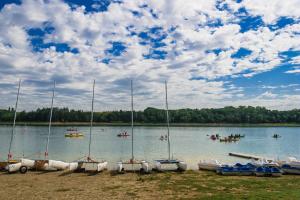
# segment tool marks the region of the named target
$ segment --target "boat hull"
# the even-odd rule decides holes
[[[105,170],[106,168],[107,170],[107,164],[109,164],[105,161],[103,162],[83,162],[80,164],[80,168],[84,170],[86,172],[100,172]]]
[[[8,169],[7,169],[9,173],[11,173],[19,171],[22,166],[22,164],[23,163],[19,162],[14,164],[9,164],[8,167]]]
[[[295,166],[289,165],[285,164],[287,165],[282,165],[282,168],[281,168],[284,174],[295,174],[300,175],[300,166]]]
[[[50,168],[54,168],[58,170],[64,170],[68,169],[68,168],[70,164],[62,161],[50,160],[49,161],[49,166]]]

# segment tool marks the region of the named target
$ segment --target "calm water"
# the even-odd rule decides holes
[[[284,159],[288,156],[295,156],[300,158],[300,127],[250,128],[218,127],[171,127],[171,150],[173,157],[186,161],[191,169],[195,169],[199,159],[214,158],[225,162],[234,162],[240,159],[227,156],[229,152],[249,153],[274,158]],[[94,158],[108,160],[111,168],[118,160],[129,160],[131,153],[131,136],[127,138],[118,138],[116,135],[120,132],[126,130],[130,133],[130,127],[93,127],[92,154]],[[52,127],[52,134],[50,139],[49,152],[49,158],[68,161],[76,160],[87,155],[88,147],[88,139],[89,127],[77,127],[79,131],[86,135],[82,138],[65,138],[64,134],[67,127]],[[135,138],[134,149],[135,158],[140,159],[145,159],[150,162],[156,159],[167,157],[167,141],[159,141],[159,137],[166,134],[166,129],[163,127],[135,127],[134,140]],[[33,158],[42,158],[44,154],[46,142],[48,127],[24,126],[17,126],[13,144],[12,151],[14,158],[23,156]],[[11,126],[0,126],[0,159],[6,159],[11,131]],[[207,134],[218,134],[222,136],[233,134],[245,134],[246,137],[235,143],[222,143],[210,140]],[[271,138],[275,132],[283,137],[277,139]]]

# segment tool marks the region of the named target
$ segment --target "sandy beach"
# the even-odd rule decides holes
[[[29,172],[25,175],[19,174],[7,174],[3,172],[0,173],[1,188],[0,193],[0,199],[34,199],[38,200],[43,199],[213,199],[296,199],[300,199],[300,176],[285,176],[278,178],[272,178],[266,177],[262,178],[254,177],[229,177],[219,176],[212,172],[194,171],[189,171],[182,173],[171,172],[163,173],[154,173],[147,175],[143,175],[132,173],[120,174],[116,174],[106,171],[96,175],[91,175],[82,173],[66,174],[59,172],[44,173],[42,172]]]

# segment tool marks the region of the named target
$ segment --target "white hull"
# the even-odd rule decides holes
[[[216,160],[211,160],[205,161],[207,160],[203,160],[199,162],[198,165],[199,170],[204,170],[215,171],[220,167],[223,165]]]
[[[19,171],[22,166],[22,164],[20,161],[19,163],[11,164],[8,165],[7,169],[9,173],[11,173]]]
[[[83,167],[85,171],[88,172],[100,172],[106,169],[107,169],[107,164],[109,163],[105,162],[84,162],[82,165],[82,169]]]
[[[142,170],[143,172],[148,173],[150,172],[150,168],[149,163],[145,161],[140,161],[142,162],[138,162],[131,164],[132,163],[128,163],[118,162],[117,165],[117,169],[116,169],[118,173],[123,173],[125,171],[135,171]],[[125,169],[125,166],[132,166],[132,168],[128,169],[129,168]]]
[[[59,170],[63,170],[68,169],[68,168],[70,164],[62,161],[50,160],[49,161],[49,168],[53,168]]]
[[[187,164],[185,162],[181,161],[174,163],[173,162],[167,163],[163,163],[156,161],[154,164],[154,168],[152,168],[158,171],[171,171],[175,170],[186,171],[187,169]],[[177,168],[174,169],[174,164]]]
[[[160,162],[155,162],[154,166],[154,170],[155,169],[158,171],[162,171],[162,167]]]
[[[186,163],[181,161],[181,163],[180,161],[177,165],[178,169],[182,171],[186,171],[187,169],[187,164]]]
[[[149,173],[150,172],[150,168],[148,163],[146,161],[142,161],[141,164],[142,168],[145,173]]]
[[[67,169],[67,170],[72,171],[73,171],[77,170],[79,165],[78,162],[71,162],[73,163],[69,163],[69,165]]]
[[[118,162],[117,165],[117,171],[118,173],[122,173],[123,171],[123,166],[122,162]]]
[[[21,160],[22,166],[26,166],[28,168],[33,168],[35,164],[35,161],[34,160],[26,159],[22,158]]]

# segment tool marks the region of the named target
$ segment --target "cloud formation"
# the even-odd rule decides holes
[[[239,0],[155,0],[91,1],[85,4],[78,4],[78,1],[47,0],[24,0],[18,4],[8,3],[3,6],[0,12],[0,74],[1,102],[2,107],[12,106],[18,78],[24,79],[22,88],[23,100],[20,108],[29,109],[48,105],[52,80],[56,80],[58,84],[57,105],[88,110],[92,80],[96,78],[97,86],[97,110],[129,109],[129,80],[134,79],[136,106],[138,110],[150,106],[163,107],[163,80],[169,81],[170,103],[172,108],[189,107],[221,107],[227,105],[262,105],[272,108],[288,109],[296,108],[300,98],[299,90],[293,88],[281,93],[274,93],[254,79],[260,74],[277,77],[290,76],[295,77],[299,76],[300,56],[300,21],[299,0],[289,0],[285,1]],[[236,80],[250,80],[258,86],[249,91],[245,85],[238,84]],[[276,73],[272,72],[278,68],[286,70]]]

